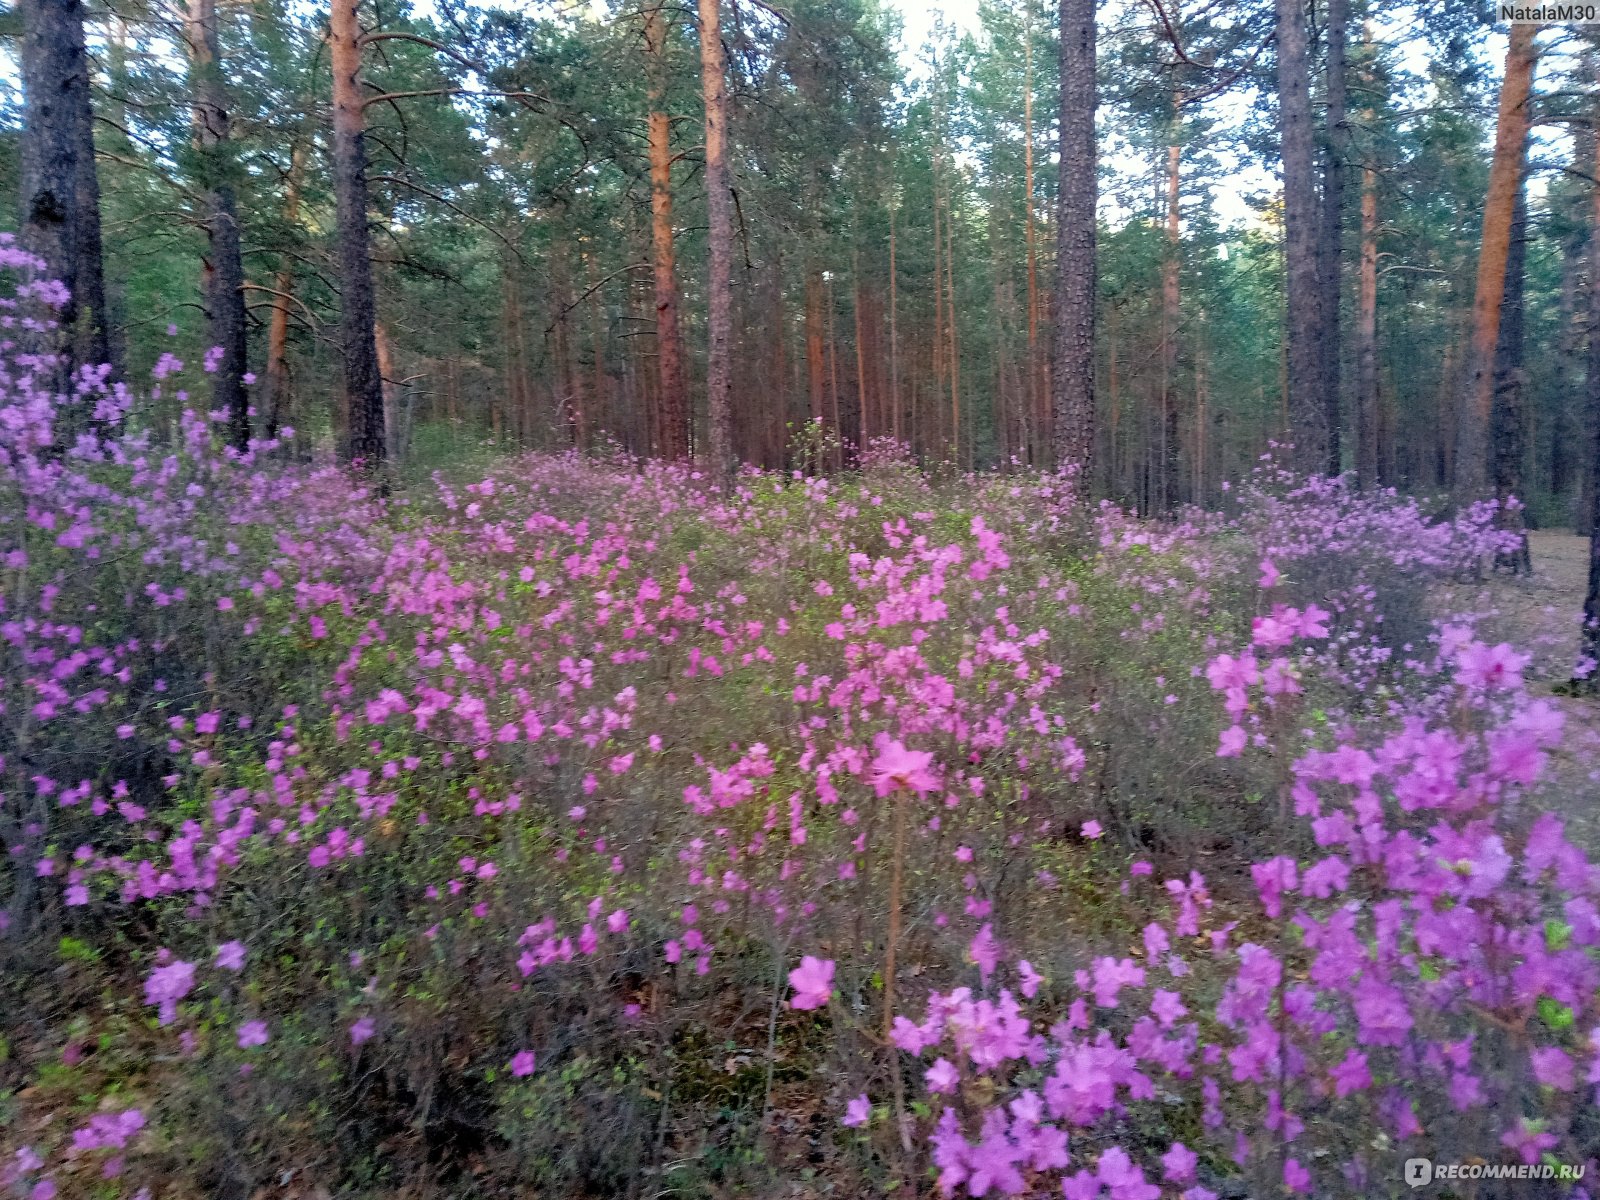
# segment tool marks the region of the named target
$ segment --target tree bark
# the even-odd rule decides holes
[[[62,387],[78,365],[112,362],[109,321],[105,301],[97,172],[95,165],[89,65],[84,38],[83,0],[18,0],[22,29],[20,69],[24,100],[21,146],[21,246],[46,261],[49,273],[68,288],[69,302],[59,313],[60,331],[39,339],[24,339],[29,351],[61,354],[59,381]]]
[[[1361,202],[1361,233],[1356,320],[1357,391],[1355,420],[1356,444],[1355,469],[1358,486],[1371,489],[1379,484],[1379,448],[1377,329],[1377,178],[1375,169],[1369,164],[1363,168]]]
[[[671,126],[666,107],[666,70],[665,65],[666,25],[661,2],[645,10],[645,38],[650,59],[648,135],[651,185],[652,235],[659,384],[655,425],[659,455],[672,461],[689,457],[689,414],[683,343],[679,320],[679,293],[676,277],[673,217]]]
[[[823,287],[821,266],[813,260],[807,264],[805,280],[805,331],[809,412],[810,419],[820,426],[825,420],[826,385],[825,374],[823,315]]]
[[[705,178],[708,206],[708,243],[709,265],[707,387],[708,395],[709,453],[713,470],[719,473],[731,472],[734,466],[731,418],[731,287],[732,219],[727,160],[727,112],[725,57],[721,37],[719,0],[698,0],[703,93],[705,110]]]
[[[1094,126],[1096,102],[1095,0],[1060,0],[1060,175],[1057,212],[1057,252],[1052,393],[1052,442],[1057,466],[1075,466],[1082,489],[1090,487],[1095,445],[1095,360],[1097,158]]]
[[[1512,574],[1531,573],[1529,547],[1520,505],[1527,499],[1524,474],[1527,445],[1524,358],[1525,293],[1528,222],[1526,175],[1525,170],[1514,204],[1499,330],[1494,362],[1490,449],[1494,489],[1501,506],[1498,518],[1500,526],[1520,534],[1520,548],[1500,561]],[[1514,499],[1519,507],[1509,507]]]
[[[1457,409],[1454,492],[1460,504],[1480,499],[1487,488],[1488,442],[1492,412],[1494,355],[1497,343],[1516,198],[1520,190],[1531,114],[1530,100],[1536,53],[1533,24],[1513,24],[1500,94],[1495,144],[1485,205],[1470,338]]]
[[[1161,370],[1162,462],[1162,508],[1169,511],[1179,503],[1178,477],[1180,468],[1177,384],[1178,346],[1177,333],[1181,320],[1180,262],[1181,242],[1181,150],[1177,132],[1183,100],[1181,94],[1174,97],[1172,132],[1167,152],[1165,241],[1162,268]]]
[[[1279,109],[1283,185],[1286,283],[1286,403],[1289,434],[1294,444],[1293,465],[1306,476],[1326,472],[1330,443],[1323,358],[1323,287],[1319,270],[1318,210],[1313,167],[1313,134],[1304,0],[1276,0]]]
[[[1327,472],[1336,476],[1342,469],[1342,277],[1345,162],[1348,155],[1346,42],[1349,19],[1349,0],[1327,0],[1325,80],[1326,103],[1320,274],[1323,289],[1322,320],[1322,361],[1328,449]]]
[[[261,395],[262,408],[265,415],[265,437],[274,438],[290,417],[292,406],[287,370],[287,346],[290,304],[292,300],[294,279],[292,259],[285,255],[274,277],[272,303],[268,329],[267,352]],[[308,133],[293,145],[285,187],[285,196],[282,216],[285,226],[293,226],[298,220],[302,185],[310,146],[310,138]]]
[[[367,229],[368,205],[364,143],[364,113],[360,74],[361,37],[356,0],[332,0],[330,30],[333,94],[333,160],[341,308],[341,347],[348,434],[340,450],[342,459],[375,471],[385,462],[386,444],[382,387],[375,340],[375,295]]]
[[[1582,627],[1582,651],[1589,660],[1600,661],[1600,271],[1595,270],[1600,261],[1600,182],[1593,187],[1591,202],[1588,373],[1586,392],[1588,451],[1592,483],[1588,490],[1588,518],[1590,533],[1590,560]],[[1594,691],[1600,683],[1600,667],[1589,672],[1585,681],[1586,690]],[[1600,162],[1600,124],[1596,124],[1596,160]]]
[[[229,443],[242,452],[247,448],[250,436],[249,402],[243,377],[247,368],[246,320],[240,227],[230,151],[231,123],[220,58],[216,0],[189,0],[186,27],[204,223],[208,240],[205,304],[208,321],[208,351],[222,350],[214,365],[212,407],[228,413]]]

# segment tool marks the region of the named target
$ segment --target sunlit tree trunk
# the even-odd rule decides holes
[[[1330,442],[1323,363],[1323,291],[1318,262],[1318,209],[1314,177],[1313,134],[1304,0],[1276,0],[1278,89],[1284,207],[1286,286],[1286,328],[1285,399],[1289,432],[1294,444],[1294,465],[1305,474],[1319,474],[1327,470]]]
[[[655,316],[659,382],[658,407],[655,424],[660,456],[674,461],[689,457],[689,420],[683,343],[679,321],[679,295],[676,277],[673,217],[671,126],[666,107],[666,72],[664,60],[666,27],[661,3],[645,9],[645,36],[650,58],[648,135],[651,185],[652,239],[655,294]]]
[[[1052,393],[1053,447],[1057,465],[1075,465],[1084,488],[1091,485],[1095,444],[1095,394],[1096,206],[1097,199],[1095,123],[1096,98],[1095,0],[1060,0],[1060,178],[1057,209],[1057,250]]]
[[[727,111],[725,58],[721,36],[719,0],[698,0],[703,93],[705,112],[705,178],[708,208],[708,253],[709,257],[707,382],[709,431],[709,454],[714,471],[729,472],[734,466],[731,419],[731,285],[732,219],[727,160]]]
[[[341,353],[348,432],[340,449],[342,458],[371,470],[383,465],[386,446],[382,385],[374,332],[376,305],[367,226],[368,204],[364,142],[364,109],[360,73],[361,37],[356,0],[332,0],[330,34],[333,93],[333,166],[336,209],[341,315]]]
[[[261,405],[265,421],[265,436],[270,439],[276,437],[280,429],[290,422],[292,407],[287,370],[287,351],[290,307],[293,299],[294,275],[292,259],[285,255],[274,277],[267,337],[267,352],[261,391]],[[309,154],[309,135],[296,141],[291,151],[289,170],[285,182],[285,194],[282,215],[284,224],[291,227],[298,221],[303,178]]]
[[[230,152],[231,128],[228,99],[219,52],[217,0],[188,0],[186,39],[190,59],[195,135],[201,174],[203,216],[208,242],[205,303],[208,321],[208,346],[222,349],[213,374],[213,408],[228,413],[229,442],[242,451],[250,438],[248,399],[243,377],[247,368],[246,323],[241,234]]]
[[[1590,536],[1590,560],[1583,618],[1582,642],[1585,655],[1590,659],[1600,661],[1600,272],[1595,269],[1600,260],[1600,182],[1591,191],[1588,375],[1586,391],[1588,467],[1593,481],[1587,495]],[[1600,685],[1600,667],[1587,675],[1587,686],[1591,691]],[[1595,130],[1596,161],[1600,163],[1600,123]]]
[[[1481,498],[1488,484],[1488,441],[1492,411],[1494,355],[1497,343],[1516,198],[1521,185],[1531,113],[1530,98],[1536,55],[1533,24],[1511,24],[1505,71],[1500,94],[1495,143],[1485,204],[1471,328],[1456,415],[1454,493],[1462,504]]]

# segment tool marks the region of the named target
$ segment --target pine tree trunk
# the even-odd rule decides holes
[[[267,350],[260,404],[265,415],[265,436],[269,439],[275,438],[282,427],[289,422],[292,410],[287,371],[287,351],[289,315],[294,279],[292,260],[286,255],[274,277],[272,303],[268,329]],[[307,135],[294,143],[285,184],[285,196],[282,216],[285,226],[292,226],[298,221],[302,184],[309,153],[310,139]]]
[[[340,457],[369,471],[380,469],[385,459],[386,441],[382,387],[375,340],[375,294],[367,228],[368,206],[364,144],[364,112],[360,73],[361,37],[356,0],[331,0],[330,38],[333,87],[333,162],[341,310],[341,352],[348,431]]]
[[[1379,480],[1378,362],[1377,355],[1377,178],[1375,169],[1369,165],[1363,168],[1361,203],[1361,235],[1356,318],[1357,395],[1356,400],[1356,477],[1359,487],[1370,489],[1387,480]]]
[[[1313,167],[1313,134],[1304,0],[1276,0],[1279,107],[1284,204],[1286,287],[1286,332],[1285,395],[1289,432],[1294,445],[1293,465],[1305,475],[1321,474],[1327,469],[1330,443],[1323,358],[1323,287],[1319,270],[1318,208]]]
[[[1174,113],[1171,143],[1167,149],[1165,242],[1162,269],[1161,368],[1161,409],[1163,421],[1162,490],[1162,508],[1170,511],[1179,501],[1178,479],[1180,466],[1178,428],[1177,372],[1178,358],[1177,332],[1181,321],[1180,260],[1181,240],[1181,147],[1177,141],[1178,113],[1184,100],[1178,94],[1174,99]]]
[[[1346,43],[1349,20],[1349,0],[1328,0],[1326,16],[1326,51],[1325,74],[1326,103],[1320,274],[1323,291],[1322,318],[1322,362],[1328,448],[1327,471],[1332,476],[1342,471],[1342,276],[1345,173],[1349,134],[1346,122]]]
[[[209,264],[205,299],[208,321],[208,351],[220,347],[213,378],[212,408],[228,413],[229,443],[242,452],[250,439],[249,404],[243,377],[247,369],[246,319],[240,226],[231,159],[231,125],[220,57],[216,0],[189,0],[186,30],[193,96],[195,134],[201,173],[203,219],[207,235]]]
[[[62,389],[77,366],[112,362],[109,319],[105,300],[97,171],[95,166],[90,71],[85,42],[83,0],[17,0],[22,29],[20,71],[24,97],[20,166],[21,220],[19,241],[23,248],[45,260],[49,276],[60,280],[69,289],[69,304],[59,313],[60,332],[28,340],[30,351],[63,354],[59,379]]]
[[[710,458],[713,470],[719,473],[731,472],[734,466],[731,420],[731,285],[732,219],[727,160],[727,107],[725,58],[721,37],[719,0],[698,0],[702,73],[705,114],[705,178],[708,208],[708,251],[709,257],[707,378]]]
[[[1590,560],[1582,630],[1583,651],[1589,659],[1600,661],[1600,272],[1595,269],[1600,260],[1600,183],[1591,190],[1588,376],[1586,391],[1588,464],[1591,481],[1587,496],[1590,537]],[[1600,668],[1587,675],[1587,687],[1592,691],[1600,682]],[[1600,162],[1600,125],[1596,125],[1596,160]]]
[[[659,383],[657,418],[654,423],[659,440],[658,453],[672,461],[689,457],[689,414],[683,343],[679,320],[679,294],[676,280],[671,165],[670,117],[666,110],[666,73],[664,59],[666,27],[661,3],[645,10],[645,34],[650,60],[648,133],[651,187],[652,234]]]
[[[1500,562],[1514,574],[1531,572],[1529,548],[1520,506],[1527,498],[1524,476],[1527,443],[1524,357],[1525,293],[1528,232],[1527,186],[1524,172],[1515,200],[1508,255],[1500,324],[1494,361],[1490,451],[1494,489],[1501,506],[1498,518],[1500,526],[1520,534],[1520,548]],[[1514,499],[1520,507],[1509,507]]]
[[[805,330],[809,412],[810,420],[820,425],[825,421],[826,384],[825,375],[823,316],[823,287],[821,266],[814,261],[807,264],[805,283]]]
[[[1463,504],[1482,498],[1488,483],[1488,442],[1492,412],[1494,355],[1497,343],[1516,198],[1521,187],[1531,113],[1530,99],[1536,54],[1533,24],[1511,25],[1505,73],[1500,93],[1495,144],[1485,205],[1470,338],[1456,413],[1455,496]]]
[[[1027,263],[1027,366],[1026,408],[1022,423],[1025,452],[1032,463],[1041,463],[1043,455],[1037,436],[1045,423],[1047,397],[1038,344],[1040,304],[1037,267],[1037,246],[1034,205],[1033,65],[1032,54],[1033,32],[1033,0],[1024,0],[1024,226]]]
[[[1097,159],[1094,125],[1096,102],[1095,0],[1060,0],[1060,174],[1057,215],[1057,256],[1054,325],[1054,371],[1052,381],[1053,450],[1058,466],[1075,466],[1082,490],[1092,486],[1095,443],[1095,357]]]

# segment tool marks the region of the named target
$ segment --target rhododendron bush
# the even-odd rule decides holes
[[[685,467],[526,456],[383,489],[263,443],[225,450],[219,413],[190,412],[172,429],[145,422],[151,388],[177,394],[200,373],[172,359],[138,392],[87,372],[64,397],[13,347],[0,376],[0,803],[7,997],[3,1184],[15,1195],[766,1194],[777,1190],[1132,1197],[1395,1192],[1408,1156],[1582,1164],[1598,1142],[1600,873],[1563,832],[1562,806],[1593,801],[1541,787],[1563,744],[1564,712],[1529,692],[1523,656],[1391,581],[1468,572],[1503,548],[1488,506],[1437,524],[1408,500],[1258,474],[1231,510],[1156,526],[1081,499],[1063,474],[929,479],[885,447],[835,479],[748,471],[721,486]]]

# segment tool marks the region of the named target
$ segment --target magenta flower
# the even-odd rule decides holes
[[[234,971],[242,970],[246,955],[246,948],[242,942],[235,940],[216,946],[216,965],[221,968]]]
[[[959,1074],[956,1068],[946,1059],[940,1056],[924,1074],[925,1082],[931,1092],[941,1094],[954,1091],[959,1081]]]
[[[985,983],[993,973],[1001,956],[1001,946],[993,935],[992,925],[985,923],[969,944],[968,951],[969,959],[979,967],[981,977]]]
[[[268,1025],[264,1020],[255,1019],[239,1025],[237,1036],[238,1045],[242,1050],[266,1044],[269,1039]]]
[[[509,1064],[511,1073],[514,1077],[523,1078],[532,1074],[535,1069],[536,1061],[534,1052],[525,1049],[514,1055]]]
[[[176,1017],[176,1002],[186,996],[193,987],[195,972],[195,964],[183,961],[175,961],[152,971],[145,981],[145,1003],[158,1006],[158,1020],[161,1025],[171,1024]]]
[[[869,1097],[863,1093],[848,1102],[845,1115],[840,1122],[847,1127],[857,1127],[865,1125],[871,1117],[871,1103]]]
[[[872,763],[874,789],[878,796],[885,797],[898,788],[904,788],[920,794],[936,790],[939,781],[931,768],[933,757],[931,753],[910,750],[897,740],[890,740],[881,750]]]
[[[1216,753],[1216,757],[1239,757],[1244,749],[1247,741],[1246,731],[1240,726],[1234,725],[1223,731],[1219,739],[1219,747]]]
[[[1456,656],[1457,671],[1455,677],[1458,683],[1471,689],[1484,691],[1505,690],[1519,690],[1523,685],[1521,673],[1531,659],[1529,655],[1518,653],[1508,643],[1500,643],[1492,647],[1478,641],[1473,641],[1460,649]]]
[[[823,960],[809,955],[802,957],[801,966],[789,972],[788,981],[796,993],[790,1002],[793,1009],[808,1010],[824,1007],[831,1000],[835,967],[833,960]]]
[[[1096,820],[1090,820],[1082,824],[1080,832],[1082,837],[1089,840],[1096,840],[1103,836],[1103,829],[1100,823]]]
[[[358,1046],[371,1039],[375,1032],[375,1020],[369,1016],[362,1016],[350,1025],[348,1032],[353,1045]]]
[[[1194,1179],[1199,1156],[1180,1142],[1174,1142],[1169,1149],[1162,1157],[1164,1180],[1175,1183],[1188,1183]]]

